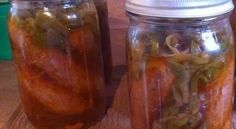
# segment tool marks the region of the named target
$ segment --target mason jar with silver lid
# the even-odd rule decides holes
[[[229,18],[230,14],[234,7],[231,0],[126,0],[126,8],[130,21],[127,39],[127,50],[128,72],[129,87],[132,124],[132,129],[232,129],[233,96],[234,96],[233,88],[234,66],[234,43],[232,29],[230,25]]]

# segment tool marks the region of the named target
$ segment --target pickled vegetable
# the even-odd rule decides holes
[[[211,32],[205,31],[198,33],[187,31],[173,32],[169,31],[167,32],[159,28],[161,30],[155,30],[156,28],[152,26],[149,32],[141,31],[138,28],[134,27],[130,29],[128,40],[128,58],[129,76],[130,94],[132,121],[132,125],[134,129],[232,129],[232,106],[233,94],[234,46],[231,38],[227,36],[226,32],[222,31]],[[131,35],[134,31],[136,35]]]
[[[25,112],[36,128],[41,129],[68,129],[76,127],[78,129],[86,129],[100,120],[105,115],[105,95],[104,90],[105,86],[104,81],[101,47],[99,35],[99,30],[96,10],[88,7],[88,3],[84,2],[78,3],[66,3],[72,5],[65,8],[60,7],[61,5],[56,5],[52,8],[27,8],[13,7],[12,10],[16,9],[18,11],[10,14],[9,23],[9,29],[10,37],[14,54],[14,60],[16,64],[17,72],[20,88],[21,96]],[[53,3],[46,2],[45,6]],[[26,4],[20,2],[17,4]]]

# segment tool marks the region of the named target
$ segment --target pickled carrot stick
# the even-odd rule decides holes
[[[28,66],[28,67],[23,70],[25,71],[20,71],[20,77],[21,87],[25,90],[41,104],[45,107],[45,109],[52,113],[55,113],[63,115],[69,115],[80,114],[87,110],[91,109],[92,107],[88,100],[85,99],[81,96],[76,95],[65,89],[59,87],[57,83],[57,82],[50,80],[50,78],[43,71],[38,73],[38,71],[35,71],[36,68]]]
[[[167,64],[167,62],[165,58],[152,58],[148,60],[148,63],[146,71],[147,81],[149,91],[150,89],[150,93],[149,100],[150,100],[149,105],[150,109],[154,109],[158,106],[162,106],[157,104],[162,104],[165,100],[165,99],[171,92],[175,78],[174,74],[171,71]],[[157,96],[161,96],[161,99],[154,100],[159,97]],[[152,105],[153,104],[155,105]]]
[[[203,87],[207,87],[201,92],[205,95],[206,108],[207,107],[206,111],[205,120],[207,128],[212,129],[217,129],[225,127],[224,129],[232,129],[230,128],[226,128],[227,121],[231,121],[231,113],[233,106],[232,98],[234,91],[233,81],[234,65],[234,61],[232,57],[229,57],[226,62],[226,65],[223,69],[219,76],[211,83]]]
[[[105,90],[104,89],[103,70],[101,50],[101,48],[99,40],[97,39],[99,41],[96,41],[95,37],[92,31],[85,27],[80,27],[71,30],[68,37],[69,37],[69,42],[70,48],[72,52],[72,59],[77,63],[81,65],[81,67],[80,68],[84,70],[84,77],[83,81],[85,82],[84,88],[88,91],[95,91],[102,97],[106,93],[102,92]],[[92,102],[93,95],[93,92],[90,92],[90,97]]]
[[[222,129],[232,129],[233,128],[232,125],[232,119],[228,119],[228,122],[227,120],[225,124],[224,122],[224,125]]]
[[[43,51],[43,50],[39,50],[38,53],[36,52],[38,48],[36,48],[33,46],[29,48],[33,51],[29,52],[31,53],[30,57],[31,59],[33,64],[41,68],[50,75],[50,77],[57,81],[60,84],[69,89],[71,89],[71,91],[77,93],[86,92],[87,90],[88,89],[84,89],[84,85],[87,85],[85,81],[86,77],[85,76],[85,70],[81,67],[82,66],[71,59],[71,58],[64,55],[59,51],[55,49],[51,49]],[[35,57],[38,55],[41,55],[37,58]],[[39,54],[42,53],[43,52],[43,54]]]
[[[80,28],[73,29],[70,31],[69,36],[69,44],[70,44],[72,48],[70,49],[74,49],[73,48],[77,50],[86,53],[84,52],[89,51],[91,52],[95,50],[99,50],[100,49],[95,47],[99,45],[95,43],[99,41],[95,41],[95,37],[94,37],[92,32],[85,27],[78,27]]]
[[[25,37],[24,32],[16,27],[16,23],[14,22],[13,18],[10,18],[8,23],[9,35],[11,42],[11,46],[13,49],[13,53],[15,58],[14,59],[15,62],[20,62],[20,60],[23,64],[25,62],[23,61],[25,57],[24,56],[25,54],[23,50],[25,46],[24,45],[25,40],[24,37]]]
[[[147,129],[151,127],[153,125],[148,125],[155,119],[159,119],[155,117],[161,117],[156,115],[162,113],[162,112],[160,108],[165,101],[169,94],[171,93],[173,84],[172,83],[174,82],[175,78],[173,74],[169,68],[168,68],[166,59],[164,58],[152,58],[147,61],[146,71],[143,75],[139,80],[132,80],[131,78],[131,96],[130,94],[131,100],[131,104],[132,118],[134,123],[131,125],[136,126],[132,128],[139,129]]]

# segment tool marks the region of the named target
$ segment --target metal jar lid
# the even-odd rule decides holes
[[[126,3],[126,10],[129,12],[140,15],[149,16],[159,17],[176,18],[193,18],[210,17],[224,14],[228,13],[232,11],[234,7],[232,0],[127,0]]]

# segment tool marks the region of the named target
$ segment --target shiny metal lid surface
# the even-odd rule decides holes
[[[160,17],[175,18],[191,18],[210,17],[220,15],[227,13],[233,10],[234,6],[232,0],[126,0],[126,11],[141,15],[150,16]]]

